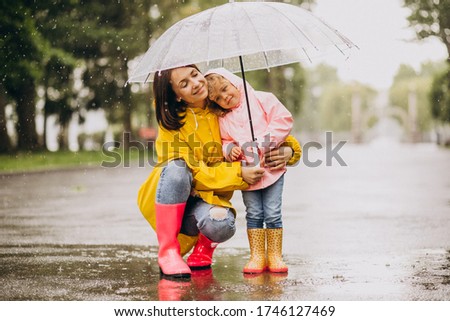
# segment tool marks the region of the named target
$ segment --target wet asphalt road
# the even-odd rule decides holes
[[[343,167],[334,162],[332,166],[306,167],[303,163],[289,170],[285,180],[284,203],[284,255],[289,268],[288,275],[265,274],[245,278],[241,271],[249,255],[245,227],[244,208],[238,191],[232,200],[239,212],[236,235],[217,249],[212,271],[194,274],[190,282],[175,282],[160,279],[156,258],[157,251],[155,234],[140,214],[135,203],[137,190],[148,174],[150,168],[95,168],[26,174],[0,175],[0,300],[446,300],[450,300],[450,150],[439,149],[431,145],[401,145],[380,143],[360,146],[345,145],[340,154],[349,166]],[[325,159],[325,150],[309,152],[310,160]]]

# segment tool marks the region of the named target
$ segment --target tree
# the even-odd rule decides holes
[[[446,123],[450,123],[450,97],[447,93],[447,88],[449,88],[448,79],[446,72],[445,71],[440,73],[434,78],[431,86],[430,95],[431,107],[431,111],[433,118],[440,122]]]
[[[416,98],[417,114],[417,123],[419,131],[424,132],[430,130],[432,124],[431,120],[434,113],[436,102],[430,99],[430,91],[432,91],[433,85],[433,79],[437,74],[442,74],[442,70],[446,69],[443,63],[427,63],[422,64],[421,68],[417,73],[411,66],[405,65],[401,65],[395,77],[389,93],[390,101],[393,106],[398,106],[408,112],[409,96],[414,94]],[[440,100],[442,104],[445,101]]]
[[[404,0],[404,5],[410,9],[411,13],[408,18],[410,25],[414,28],[419,39],[423,39],[434,36],[440,39],[445,45],[450,56],[450,1],[446,0]]]
[[[16,103],[18,144],[17,149],[22,150],[36,150],[39,146],[35,123],[35,110],[36,86],[37,80],[42,73],[42,67],[40,63],[43,55],[43,49],[40,43],[40,35],[37,31],[32,11],[27,5],[27,0],[10,2],[2,1],[0,4],[0,46],[0,54],[3,60],[0,66],[1,81],[6,95]]]
[[[411,14],[408,18],[410,23],[415,29],[418,38],[423,39],[434,36],[440,39],[445,45],[450,57],[450,1],[446,0],[404,0],[405,6],[411,9]],[[429,99],[436,99],[440,97],[439,101],[431,101],[432,111],[433,116],[444,122],[450,122],[446,115],[450,114],[450,59],[447,59],[447,67],[445,73],[439,75],[434,79],[432,93]],[[446,85],[446,87],[441,86]]]
[[[75,60],[66,53],[54,49],[55,53],[51,55],[45,64],[44,75],[42,82],[45,91],[44,100],[44,147],[46,148],[46,127],[48,115],[57,114],[60,127],[60,132],[58,136],[58,145],[60,150],[68,149],[68,127],[73,114],[77,111],[78,107],[76,100],[77,93],[74,90],[73,71],[75,67]]]
[[[0,154],[4,153],[8,153],[12,151],[12,146],[11,141],[8,135],[6,125],[7,124],[6,113],[5,109],[8,102],[6,93],[2,85],[0,83]]]

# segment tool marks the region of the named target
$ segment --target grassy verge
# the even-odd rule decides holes
[[[123,152],[115,151],[115,158],[111,157],[112,154],[106,155],[101,151],[81,151],[77,152],[65,151],[52,152],[46,151],[45,152],[19,153],[8,155],[0,155],[0,173],[18,173],[45,170],[64,169],[82,167],[98,167],[102,166],[102,162],[118,163],[119,158],[121,162],[125,159]],[[130,164],[136,163],[139,158],[139,154],[138,151],[132,151],[125,157]]]

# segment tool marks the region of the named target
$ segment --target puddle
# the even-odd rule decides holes
[[[241,271],[248,257],[248,251],[244,249],[222,249],[215,259],[212,269],[193,272],[191,279],[178,281],[161,279],[157,262],[157,247],[116,245],[44,245],[0,246],[0,279],[3,289],[0,300],[121,300],[151,301],[164,300],[244,301],[249,300],[273,301],[302,300],[450,300],[450,251],[431,250],[419,252],[412,261],[409,256],[386,259],[374,256],[364,258],[333,258],[308,260],[287,256],[286,261],[289,267],[289,274],[264,273],[257,275],[244,275]]]

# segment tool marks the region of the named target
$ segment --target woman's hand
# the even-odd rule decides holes
[[[274,170],[283,169],[286,165],[287,162],[291,159],[293,155],[293,151],[291,147],[287,146],[280,146],[279,148],[268,151],[264,154],[264,163],[266,167],[269,167],[269,170]]]
[[[262,177],[263,176],[265,171],[261,167],[255,166],[257,167],[244,167],[243,165],[241,172],[242,177],[245,182],[251,185],[257,183]]]

